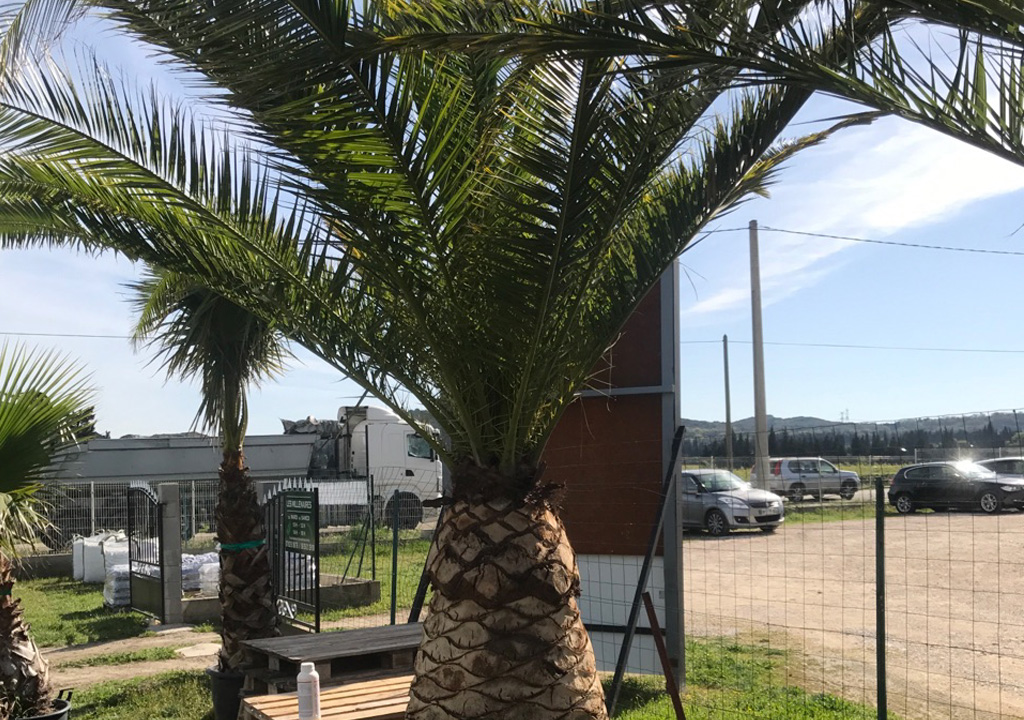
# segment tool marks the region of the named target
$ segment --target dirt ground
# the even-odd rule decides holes
[[[887,518],[885,530],[886,682],[889,710],[905,717],[985,720],[1024,718],[1024,513],[1010,512],[995,516],[967,513],[925,513]],[[724,538],[691,537],[684,543],[686,632],[693,636],[729,636],[765,642],[786,650],[789,677],[810,691],[827,691],[874,707],[877,696],[876,671],[875,521],[857,521],[785,526],[774,535],[734,533]]]
[[[51,680],[56,688],[81,688],[107,681],[124,680],[149,676],[174,670],[200,670],[215,664],[219,643],[219,636],[215,633],[195,633],[188,627],[158,630],[154,635],[86,645],[44,650],[51,669]],[[177,658],[161,661],[135,662],[129,664],[88,667],[65,667],[69,663],[101,655],[136,651],[158,647],[180,648]]]

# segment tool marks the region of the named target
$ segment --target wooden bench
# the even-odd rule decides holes
[[[392,674],[371,679],[348,683],[321,690],[321,720],[403,720],[409,699],[409,690],[413,676],[408,674],[396,675]],[[244,698],[239,713],[240,720],[298,720],[298,702],[295,692]]]
[[[346,675],[363,671],[408,670],[412,668],[414,659],[422,637],[422,626],[417,623],[323,633],[281,637],[249,641],[242,644],[253,653],[256,665],[246,672],[245,690],[251,693],[265,694],[294,689],[294,679],[302,662],[313,662],[320,676],[321,687],[325,687],[344,680]]]

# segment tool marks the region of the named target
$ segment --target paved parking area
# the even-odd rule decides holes
[[[886,647],[888,710],[909,718],[970,718],[978,720],[1024,718],[1024,513],[1010,512],[995,516],[967,513],[923,513],[886,519]],[[876,700],[876,645],[875,520],[786,525],[775,534],[735,533],[721,539],[689,535],[684,543],[686,632],[694,636],[737,636],[741,640],[754,640],[790,650],[786,669],[793,681],[812,691],[824,690],[874,707]]]

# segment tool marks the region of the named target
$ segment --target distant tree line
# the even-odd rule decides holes
[[[951,448],[972,446],[988,448],[1017,447],[1024,439],[1007,427],[997,431],[991,421],[979,429],[966,431],[952,425],[933,430],[917,429],[897,431],[890,427],[860,430],[852,426],[834,426],[820,429],[776,430],[774,426],[769,430],[769,452],[773,455],[813,455],[836,456],[899,455],[917,448]],[[684,439],[683,454],[690,456],[725,456],[725,437],[698,437]],[[754,433],[733,433],[733,456],[750,456],[754,454]]]

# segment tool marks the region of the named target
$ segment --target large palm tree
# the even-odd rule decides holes
[[[79,67],[80,88],[36,62],[9,72],[0,94],[0,243],[67,243],[112,248],[192,277],[343,370],[415,426],[401,399],[407,392],[424,405],[451,441],[438,449],[452,469],[453,495],[427,562],[434,592],[408,710],[411,717],[602,717],[606,714],[593,654],[576,605],[580,576],[558,512],[557,489],[544,484],[537,464],[546,440],[638,302],[705,224],[764,187],[783,160],[827,133],[776,146],[776,139],[810,94],[803,87],[766,87],[732,93],[733,71],[713,72],[705,63],[620,73],[621,62],[603,58],[519,60],[506,55],[397,53],[381,50],[379,38],[401,32],[451,28],[396,4],[232,0],[209,2],[109,0],[109,16],[124,31],[159,48],[216,87],[220,113],[231,117],[235,137],[210,139],[178,105],[135,96]],[[512,29],[513,16],[483,11],[460,18],[471,29]],[[241,132],[260,150],[258,164],[233,144]],[[708,17],[710,26],[737,19]]]
[[[277,635],[277,613],[273,598],[270,561],[265,540],[264,521],[257,494],[244,459],[243,444],[248,422],[247,388],[273,376],[281,369],[286,352],[282,336],[267,322],[187,276],[167,271],[153,271],[133,286],[138,316],[134,342],[155,346],[168,374],[184,379],[199,378],[202,399],[195,423],[220,434],[223,456],[219,471],[219,486],[216,513],[216,536],[220,544],[221,583],[219,592],[222,625],[219,670],[234,671],[249,664],[242,641]]]
[[[51,466],[53,455],[75,440],[71,432],[89,406],[91,391],[81,370],[63,356],[50,352],[33,351],[4,343],[0,348],[0,719],[36,715],[48,711],[52,698],[48,675],[48,664],[37,648],[23,617],[20,601],[13,593],[15,565],[24,549],[32,545],[38,534],[49,526],[45,504],[35,495]]]

